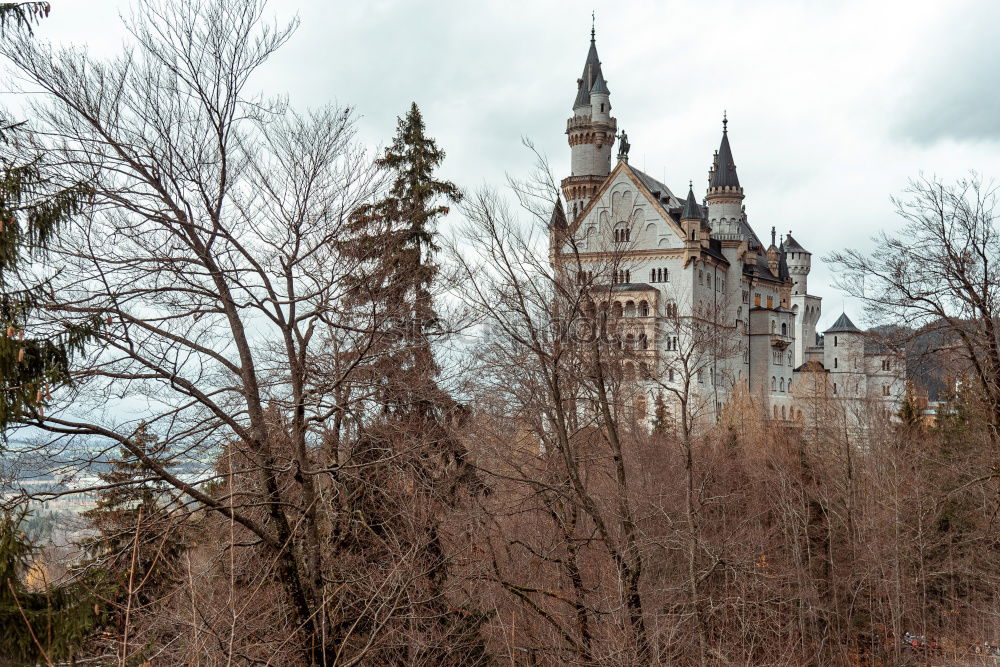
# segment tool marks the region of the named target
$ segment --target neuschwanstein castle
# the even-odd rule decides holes
[[[628,138],[618,130],[593,33],[566,132],[571,150],[571,175],[560,182],[565,204],[557,202],[550,224],[550,259],[561,277],[581,284],[616,322],[630,325],[620,342],[642,360],[648,388],[640,404],[651,407],[656,393],[669,403],[681,382],[701,401],[701,415],[716,419],[737,389],[743,389],[769,418],[796,420],[809,417],[809,399],[822,394],[826,405],[840,405],[854,411],[875,408],[895,414],[905,391],[905,363],[901,355],[876,342],[843,314],[819,335],[816,328],[821,319],[821,299],[808,293],[811,253],[788,232],[778,239],[772,227],[768,246],[751,229],[724,116],[720,146],[713,156],[704,200],[699,202],[692,186],[682,200],[666,185],[628,164]],[[711,320],[717,327],[696,327],[692,323]],[[612,146],[619,140],[616,164],[612,165]]]

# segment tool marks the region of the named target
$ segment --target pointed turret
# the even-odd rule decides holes
[[[592,27],[590,45],[582,74],[580,79],[578,79],[578,91],[573,108],[575,110],[581,107],[590,105],[590,94],[591,90],[598,78],[602,78],[601,64],[597,53],[594,29]]]
[[[582,76],[577,82],[577,93],[573,107],[574,115],[568,120],[566,132],[571,150],[571,175],[561,183],[569,220],[575,220],[607,177],[611,170],[612,147],[615,141],[617,130],[616,119],[611,116],[610,92],[602,71],[596,47],[595,32],[592,28],[589,48]]]
[[[824,334],[831,333],[863,333],[850,319],[844,312],[835,322],[833,325],[824,332]]]
[[[710,188],[729,187],[739,189],[740,185],[729,141],[727,128],[728,120],[724,116],[723,123],[723,135],[720,147],[716,155],[715,162],[710,180]]]
[[[557,198],[549,223],[549,229],[562,230],[567,229],[567,219],[561,202],[561,198]]]
[[[693,184],[689,184],[689,192],[680,216],[680,220],[702,220],[704,216],[701,206],[697,201],[693,192]]]
[[[714,153],[712,166],[709,172],[709,185],[706,200],[708,207],[708,218],[713,231],[713,236],[723,240],[747,240],[741,232],[741,224],[746,218],[742,203],[744,198],[743,189],[740,185],[736,170],[728,135],[728,119],[724,113],[723,122],[723,134],[719,150]]]

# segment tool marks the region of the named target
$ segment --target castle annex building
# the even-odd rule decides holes
[[[593,34],[566,130],[571,153],[571,173],[560,182],[565,204],[557,202],[550,223],[550,257],[561,279],[579,284],[592,297],[591,302],[606,313],[621,345],[631,351],[644,371],[644,406],[660,395],[668,403],[682,385],[699,400],[699,414],[716,419],[737,390],[747,391],[771,418],[795,420],[810,412],[806,397],[821,395],[854,411],[875,408],[896,413],[905,391],[905,363],[900,355],[875,342],[843,313],[830,327],[818,334],[822,300],[807,291],[812,254],[789,232],[778,238],[773,227],[766,245],[748,223],[745,192],[739,178],[725,118],[719,147],[711,159],[707,188],[700,202],[692,186],[682,200],[666,185],[628,164],[628,137],[620,135]],[[617,160],[612,161],[612,147],[618,142]]]

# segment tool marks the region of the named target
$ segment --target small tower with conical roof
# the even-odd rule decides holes
[[[819,361],[820,351],[816,344],[816,327],[821,314],[821,298],[808,294],[807,280],[811,267],[811,254],[792,235],[790,230],[782,243],[789,275],[792,280],[790,303],[792,308],[796,313],[795,328],[796,334],[795,357],[794,361],[796,367],[810,359],[810,347],[813,351],[812,358]]]
[[[567,217],[573,221],[587,204],[610,173],[612,147],[615,141],[617,128],[616,119],[611,116],[610,90],[603,75],[596,47],[595,32],[592,27],[590,45],[582,76],[578,79],[576,96],[573,107],[573,115],[567,122],[566,132],[571,150],[571,175],[562,181],[561,186],[567,205]]]
[[[740,240],[740,223],[745,217],[743,209],[744,192],[739,182],[728,135],[728,119],[724,113],[723,122],[723,134],[719,150],[714,154],[712,167],[709,172],[709,184],[706,200],[708,207],[708,220],[713,232],[713,237],[725,240]]]

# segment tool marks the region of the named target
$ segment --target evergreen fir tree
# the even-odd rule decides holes
[[[445,594],[449,560],[442,544],[441,521],[448,508],[458,503],[462,490],[476,492],[480,489],[472,469],[465,464],[465,450],[452,431],[467,414],[436,382],[440,370],[433,357],[431,338],[443,332],[431,291],[440,270],[434,259],[439,247],[435,241],[436,221],[463,197],[456,185],[433,175],[446,155],[426,133],[421,113],[414,102],[406,116],[399,119],[396,137],[377,164],[395,175],[386,198],[356,209],[348,224],[349,238],[341,244],[341,252],[359,262],[352,287],[354,301],[361,311],[375,314],[377,362],[368,370],[379,391],[382,415],[366,428],[355,447],[352,460],[367,464],[350,494],[357,515],[365,517],[352,546],[369,559],[383,551],[382,540],[388,540],[397,549],[401,540],[419,556],[421,574],[410,584],[419,601],[411,628],[428,640],[425,646],[403,647],[378,659],[387,664],[406,662],[447,665],[475,665],[489,661],[479,630],[488,616],[474,609],[453,609]],[[393,508],[384,489],[391,488],[411,489],[399,497],[400,506]],[[419,529],[415,531],[408,518],[414,507],[421,507]],[[393,551],[385,552],[386,567],[392,567]]]
[[[22,529],[28,512],[22,511],[17,514],[9,512],[0,515],[0,665],[33,665],[71,658],[76,649],[100,621],[99,595],[93,593],[98,580],[94,577],[62,585],[48,585],[41,589],[27,586],[25,579],[38,550],[30,541]]]
[[[64,326],[63,330],[32,334],[31,315],[51,297],[49,284],[32,283],[24,264],[41,258],[61,224],[80,210],[90,191],[86,184],[75,184],[68,187],[52,187],[39,167],[39,159],[35,157],[16,159],[6,154],[0,157],[0,436],[11,422],[39,415],[53,387],[70,383],[69,366],[71,355],[80,351],[97,329],[99,318],[95,317]],[[32,23],[49,13],[49,3],[45,2],[0,3],[0,34],[10,27],[31,32]],[[0,146],[10,146],[12,137],[23,125],[0,116]]]
[[[382,331],[379,344],[383,362],[379,375],[383,380],[383,406],[386,411],[404,414],[416,412],[425,414],[440,405],[441,396],[432,380],[439,370],[433,357],[429,336],[439,327],[439,319],[433,304],[431,287],[439,269],[433,258],[439,249],[435,241],[436,221],[450,210],[448,204],[460,202],[463,196],[455,184],[434,178],[434,173],[446,155],[426,134],[424,123],[417,105],[413,103],[407,115],[398,121],[397,135],[377,164],[396,175],[387,197],[378,202],[359,207],[348,224],[349,239],[342,244],[342,251],[359,262],[360,269],[355,275],[353,289],[356,301],[370,306]]]
[[[96,536],[84,542],[83,546],[90,559],[89,565],[96,565],[108,573],[109,580],[115,587],[115,600],[121,607],[129,595],[142,606],[154,601],[174,582],[174,568],[184,551],[185,544],[173,520],[170,487],[153,473],[147,465],[126,448],[122,447],[117,458],[111,460],[109,470],[98,476],[107,487],[98,492],[95,507],[81,514],[97,532]],[[131,438],[131,444],[160,465],[170,467],[164,448],[143,423]]]

